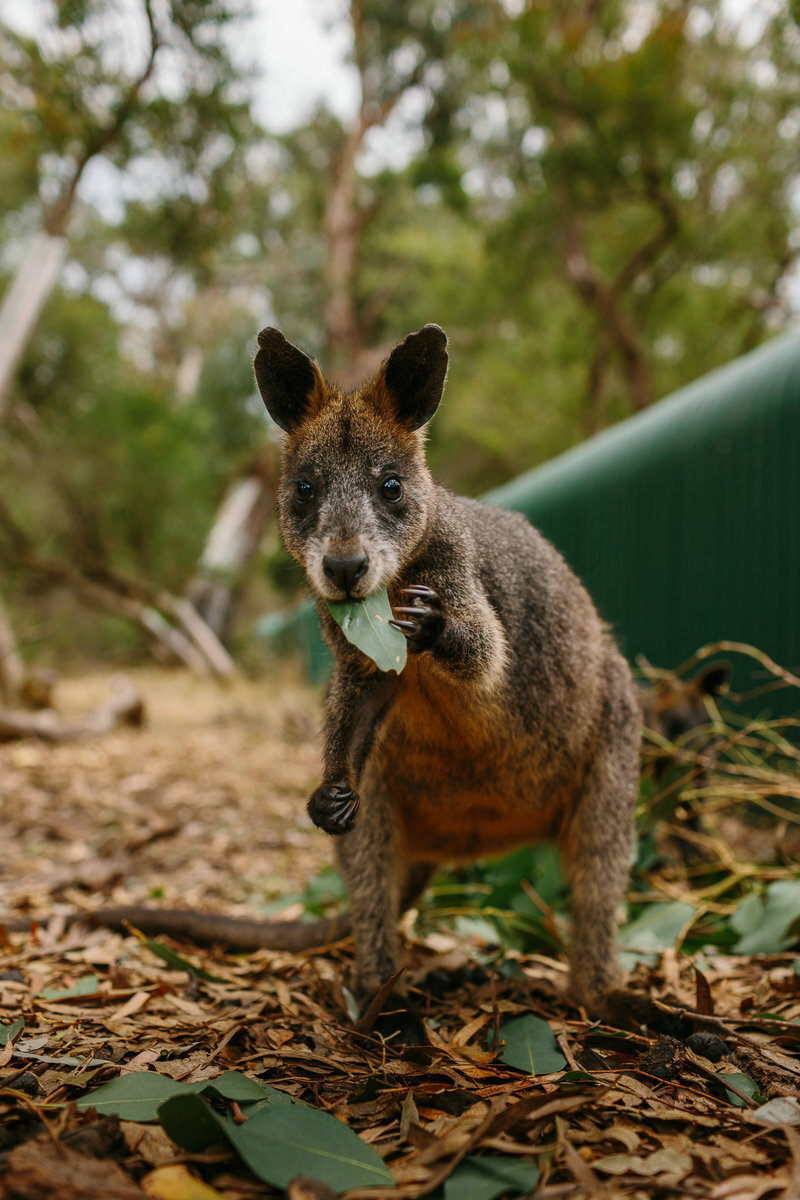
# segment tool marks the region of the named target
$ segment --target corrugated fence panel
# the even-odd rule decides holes
[[[724,639],[753,644],[790,669],[800,670],[800,335],[790,333],[707,376],[647,410],[493,492],[487,499],[524,512],[558,547],[585,582],[631,659],[640,653],[659,666],[677,666],[703,644]],[[745,680],[740,662],[736,686],[750,686],[759,672]]]

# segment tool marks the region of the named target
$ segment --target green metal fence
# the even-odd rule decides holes
[[[584,581],[631,659],[640,653],[659,666],[677,666],[703,644],[724,639],[754,644],[790,670],[800,668],[800,333],[782,336],[574,449],[490,493],[488,500],[525,513],[557,546]],[[740,689],[758,681],[758,669],[747,678],[740,659],[736,684]]]

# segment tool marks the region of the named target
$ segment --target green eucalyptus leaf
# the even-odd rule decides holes
[[[142,936],[142,940],[149,950],[172,968],[185,971],[206,982],[219,983],[226,983],[226,980],[216,976],[195,965],[163,943],[157,940]]]
[[[501,1060],[511,1066],[534,1075],[542,1075],[557,1072],[567,1066],[566,1060],[558,1046],[549,1024],[530,1013],[501,1024],[499,1031],[499,1041],[502,1046]]]
[[[40,994],[42,998],[48,1001],[55,1001],[95,995],[99,988],[99,978],[95,975],[87,975],[80,978],[71,986],[65,989],[61,988],[53,988],[43,989]]]
[[[19,1017],[9,1025],[0,1025],[0,1046],[5,1046],[10,1041],[14,1040],[24,1027],[24,1019]]]
[[[93,1108],[99,1113],[116,1115],[122,1119],[146,1122],[159,1120],[159,1107],[171,1098],[208,1093],[240,1103],[292,1104],[291,1098],[284,1093],[252,1079],[232,1069],[215,1078],[192,1083],[176,1081],[152,1071],[138,1071],[119,1076],[77,1100],[77,1106],[80,1110]]]
[[[540,1177],[540,1172],[536,1164],[502,1155],[489,1155],[481,1157],[470,1156],[457,1166],[444,1185],[444,1200],[493,1200],[501,1195],[506,1196],[524,1192],[529,1193],[535,1188]]]
[[[405,637],[401,631],[389,623],[393,615],[387,591],[384,587],[362,600],[326,601],[332,616],[348,640],[374,661],[379,670],[401,672],[407,660],[407,646]]]
[[[304,1106],[279,1105],[261,1108],[247,1115],[247,1121],[238,1123],[219,1115],[198,1096],[174,1097],[161,1105],[159,1116],[165,1131],[177,1144],[194,1153],[226,1139],[258,1178],[279,1188],[285,1188],[297,1174],[309,1175],[339,1192],[353,1188],[374,1185],[392,1186],[396,1182],[378,1154],[345,1125],[330,1114]]]
[[[202,1153],[228,1139],[229,1129],[234,1124],[229,1119],[217,1112],[196,1093],[175,1094],[158,1105],[157,1118],[168,1136],[179,1146],[193,1154]]]
[[[644,912],[635,920],[625,925],[619,932],[618,941],[621,948],[620,961],[625,970],[631,970],[638,962],[655,963],[659,951],[675,946],[697,912],[694,906],[682,901],[649,904]]]
[[[778,953],[795,944],[800,936],[800,882],[793,880],[779,880],[770,884],[763,896],[753,893],[743,899],[731,918],[731,924],[741,938],[734,948],[736,953],[749,955]]]
[[[751,1077],[739,1072],[727,1072],[725,1073],[718,1073],[717,1077],[723,1085],[727,1082],[735,1085],[738,1091],[751,1098],[758,1099],[759,1095],[756,1083]],[[746,1107],[745,1101],[737,1093],[726,1088],[726,1098],[733,1107]]]

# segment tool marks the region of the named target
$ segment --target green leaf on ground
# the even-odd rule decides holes
[[[348,640],[374,661],[379,670],[401,672],[407,661],[407,646],[405,637],[401,631],[389,623],[393,615],[386,588],[384,587],[362,600],[339,601],[327,601],[328,607],[334,619]]]
[[[13,1040],[24,1027],[24,1018],[18,1017],[9,1025],[0,1025],[0,1046],[6,1046],[8,1042]]]
[[[471,1155],[457,1166],[444,1185],[444,1200],[495,1200],[499,1196],[532,1191],[536,1186],[540,1177],[540,1172],[536,1164],[508,1156],[491,1155],[478,1158]]]
[[[88,975],[80,978],[71,987],[64,989],[43,989],[40,994],[41,998],[50,1001],[83,997],[96,994],[99,988],[99,978],[95,975]]]
[[[763,895],[752,893],[741,901],[731,919],[732,926],[741,936],[734,948],[736,953],[748,955],[779,953],[788,948],[800,939],[800,880],[779,880],[770,884]]]
[[[240,1124],[221,1116],[196,1096],[175,1097],[162,1104],[159,1114],[164,1129],[172,1139],[189,1151],[195,1152],[226,1139],[258,1178],[279,1188],[285,1188],[297,1174],[308,1175],[339,1192],[353,1188],[374,1185],[394,1185],[395,1181],[378,1154],[345,1125],[330,1114],[304,1106],[277,1105],[247,1113],[248,1119]]]
[[[166,1100],[177,1097],[210,1093],[227,1100],[243,1103],[265,1103],[273,1106],[294,1103],[288,1095],[237,1072],[230,1070],[211,1080],[204,1080],[192,1083],[176,1081],[152,1071],[138,1071],[119,1076],[77,1100],[77,1107],[82,1110],[93,1108],[99,1113],[117,1115],[121,1119],[142,1122],[156,1121],[159,1117],[159,1108]]]
[[[751,1098],[758,1099],[758,1091],[756,1083],[747,1075],[737,1072],[718,1073],[718,1078],[722,1084],[733,1084],[741,1093]],[[747,1107],[746,1102],[736,1093],[726,1088],[726,1097],[731,1106],[743,1108]]]
[[[502,1047],[501,1060],[511,1066],[534,1075],[542,1075],[557,1072],[567,1066],[566,1060],[558,1046],[549,1023],[531,1014],[526,1014],[502,1024],[499,1029],[499,1041]]]
[[[695,915],[697,909],[691,904],[679,901],[650,904],[639,917],[622,928],[617,939],[622,950],[620,960],[624,969],[630,970],[639,962],[654,963],[658,952],[675,946]]]
[[[206,982],[219,983],[226,983],[226,980],[216,976],[195,965],[177,953],[161,942],[147,937],[131,926],[134,933],[150,951],[167,964],[175,969],[185,971]]]

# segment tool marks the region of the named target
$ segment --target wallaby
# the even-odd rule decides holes
[[[335,663],[326,703],[323,781],[307,805],[313,822],[336,837],[336,849],[350,898],[359,996],[366,1001],[401,965],[397,919],[422,891],[438,864],[500,853],[520,844],[552,839],[558,843],[571,891],[570,990],[573,998],[597,1014],[620,979],[615,943],[616,913],[628,877],[639,766],[641,714],[632,675],[585,589],[553,546],[521,515],[455,496],[434,482],[425,461],[423,429],[440,404],[448,363],[446,334],[431,323],[405,338],[388,356],[374,379],[352,392],[326,382],[317,363],[272,328],[261,330],[255,364],[256,381],[267,410],[286,435],[278,501],[281,530],[289,551],[305,569]],[[402,673],[381,673],[367,656],[346,640],[325,602],[363,599],[385,585],[410,655]]]
[[[707,702],[716,698],[729,681],[732,668],[728,662],[721,660],[706,665],[687,682],[668,672],[659,673],[651,684],[640,689],[639,697],[645,730],[650,730],[670,742],[697,746],[698,738],[689,736],[711,724]],[[663,774],[670,762],[669,755],[656,759],[655,771],[657,778]]]

